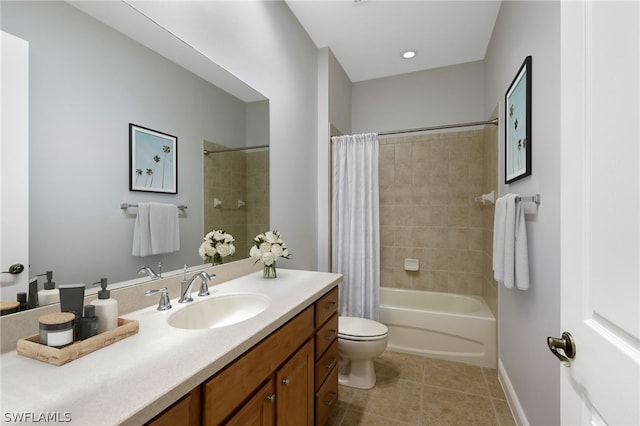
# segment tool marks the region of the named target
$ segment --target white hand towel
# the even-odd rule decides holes
[[[506,200],[505,229],[504,234],[504,286],[511,289],[515,283],[515,249],[516,227],[516,199],[517,195],[513,194],[508,194],[505,196]]]
[[[138,203],[138,211],[134,227],[132,255],[135,256],[147,256],[151,254],[151,240],[149,222],[149,203]]]
[[[495,204],[494,215],[493,249],[493,259],[492,259],[494,274],[494,279],[499,282],[504,282],[504,253],[505,247],[504,245],[505,241],[504,236],[505,228],[506,206],[506,199],[504,196],[497,199]]]
[[[180,244],[178,214],[177,206],[173,204],[149,203],[149,224],[151,244],[151,254],[158,254],[171,253],[180,250]]]
[[[526,228],[524,210],[521,202],[517,202],[516,209],[516,223],[515,246],[515,284],[518,289],[523,290],[527,290],[529,287],[529,276],[528,253]]]

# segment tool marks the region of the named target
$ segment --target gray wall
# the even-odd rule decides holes
[[[317,269],[317,215],[318,205],[316,185],[317,179],[317,56],[318,50],[284,2],[191,2],[186,5],[180,2],[139,2],[135,5],[157,22],[195,47],[217,63],[270,99],[270,226],[279,230],[290,248],[292,259],[279,262],[278,266],[305,269]]]
[[[513,389],[520,414],[532,424],[558,424],[560,405],[558,363],[548,352],[545,342],[548,335],[559,334],[559,179],[560,175],[559,152],[559,83],[559,2],[536,2],[504,1],[501,8],[485,61],[354,83],[352,106],[353,133],[409,128],[488,119],[498,104],[502,117],[504,94],[526,56],[533,55],[533,118],[532,122],[533,175],[510,185],[504,185],[503,158],[503,127],[499,126],[500,138],[499,180],[501,194],[512,192],[528,195],[540,192],[543,200],[538,210],[528,204],[527,225],[530,253],[531,289],[525,292],[499,288],[500,325],[499,330],[499,360]]]
[[[352,84],[348,77],[330,49],[326,47],[318,50],[318,137],[317,158],[318,168],[317,185],[318,207],[317,215],[318,227],[318,261],[317,268],[321,271],[330,271],[331,243],[331,202],[330,137],[337,132],[341,134],[351,134]]]
[[[463,122],[483,121],[489,116],[484,113],[484,62],[471,62],[469,63],[354,83],[352,89],[353,98],[352,107],[353,133],[361,133],[405,129]]]
[[[532,54],[532,176],[504,186],[504,127],[500,127],[500,143],[499,178],[501,194],[510,192],[525,195],[541,192],[542,201],[538,209],[531,203],[527,203],[527,231],[529,247],[531,288],[527,291],[499,288],[500,325],[499,330],[499,358],[529,423],[537,425],[560,424],[560,365],[546,347],[546,336],[560,334],[560,142],[560,2],[504,1],[501,7],[485,61],[485,115],[490,114],[497,102],[501,102],[501,123],[504,116],[504,94],[526,56]]]
[[[202,139],[224,141],[232,146],[243,146],[245,133],[245,104],[237,99],[62,2],[2,2],[2,28],[30,42],[30,276],[53,269],[57,284],[80,282],[88,284],[106,275],[111,283],[135,277],[138,268],[145,264],[155,266],[161,258],[165,270],[201,263],[197,250],[202,238]],[[178,136],[178,195],[129,192],[128,170],[129,152],[128,127],[129,122]],[[187,214],[180,217],[181,247],[186,257],[177,254],[139,258],[131,256],[132,238],[136,210],[131,208],[129,216],[119,208],[120,202],[150,201],[188,204]]]

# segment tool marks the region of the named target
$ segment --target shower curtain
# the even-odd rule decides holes
[[[340,287],[340,307],[339,312],[341,316],[351,316],[378,320],[380,275],[379,208],[378,183],[378,137],[376,133],[332,137],[332,271],[343,274],[343,281]]]

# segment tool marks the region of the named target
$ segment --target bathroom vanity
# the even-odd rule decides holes
[[[162,312],[155,305],[119,316],[139,321],[139,333],[67,364],[57,367],[10,352],[2,354],[2,414],[4,422],[16,422],[17,415],[32,421],[43,415],[70,419],[72,423],[97,425],[134,424],[169,425],[186,424],[325,424],[337,399],[337,330],[338,286],[342,277],[338,274],[280,269],[277,279],[262,279],[262,272],[256,272],[216,285],[215,280],[210,283],[211,297],[244,294],[259,294],[269,298],[269,304],[263,311],[241,322],[209,329],[184,329],[168,325],[170,316],[189,307],[172,298],[173,309]],[[202,303],[194,293],[194,303]]]

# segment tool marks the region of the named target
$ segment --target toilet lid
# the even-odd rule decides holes
[[[353,317],[345,317],[339,316],[339,337],[351,340],[374,340],[385,337],[388,333],[388,329],[384,324],[368,319]]]

